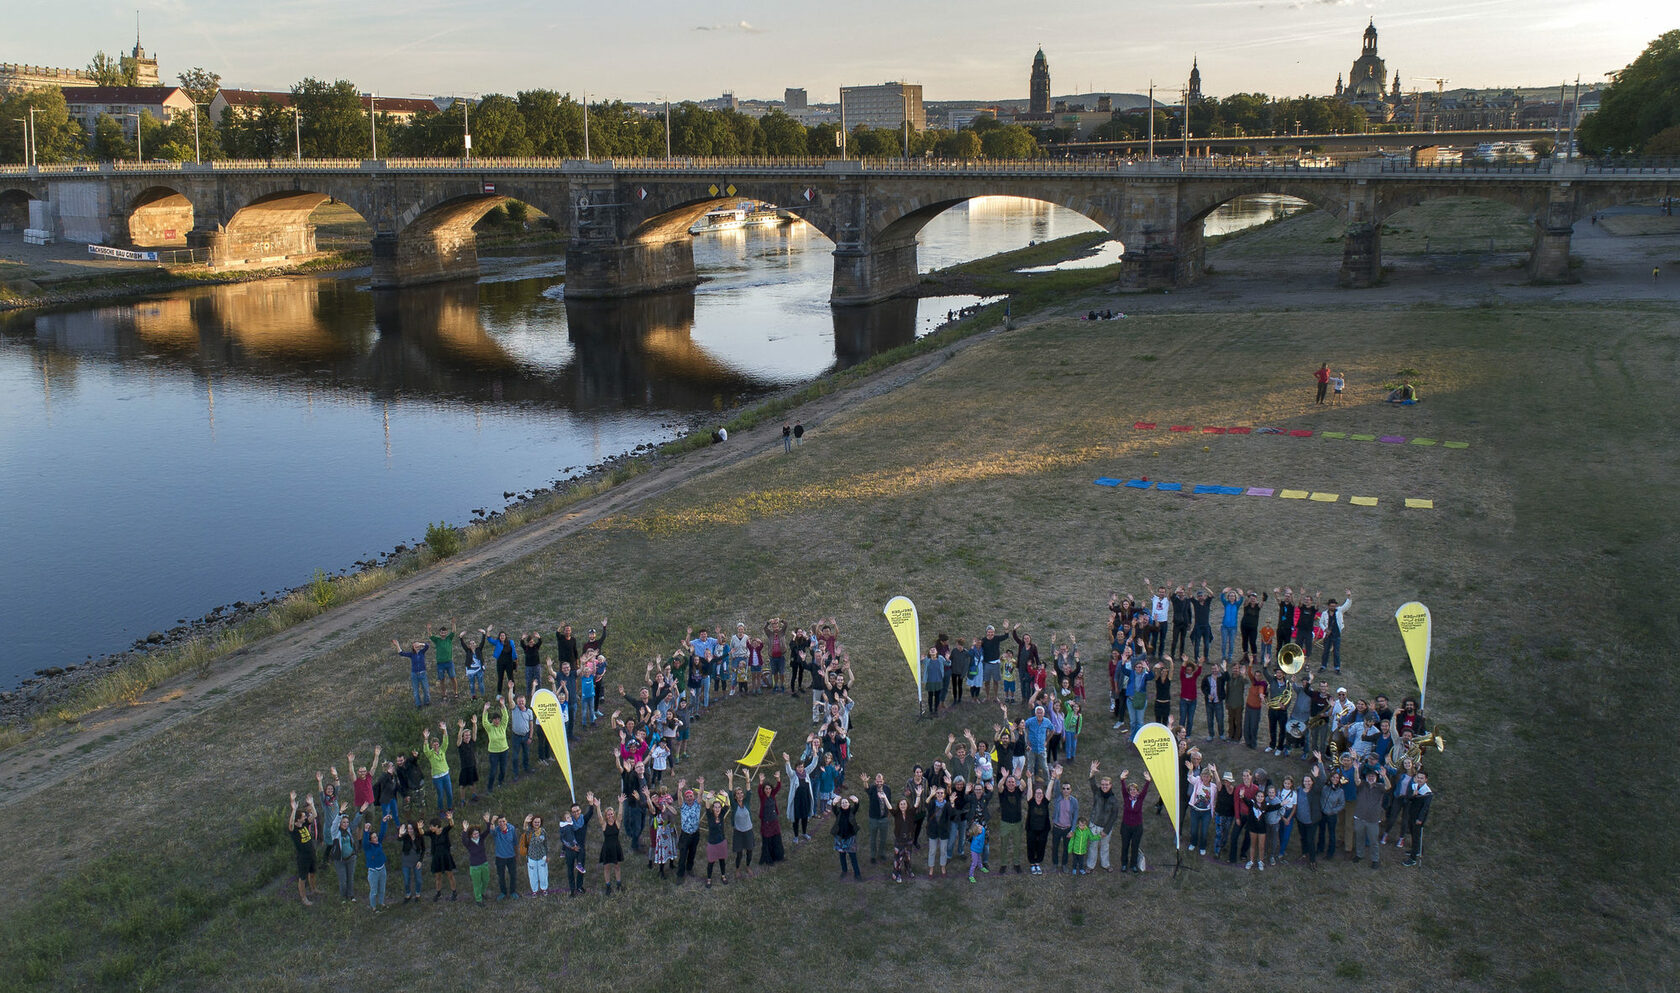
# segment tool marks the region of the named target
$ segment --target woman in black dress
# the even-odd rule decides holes
[[[706,887],[710,889],[712,882],[711,878],[714,865],[719,869],[723,885],[727,885],[728,856],[727,831],[729,817],[725,810],[723,799],[717,795],[712,795],[705,813],[703,826],[706,832],[706,856],[707,862]]]
[[[761,844],[760,865],[765,866],[773,865],[784,860],[780,818],[777,801],[783,783],[782,772],[778,769],[774,785],[762,779],[757,787]]]
[[[841,870],[841,879],[845,877],[848,858],[854,878],[862,879],[856,854],[857,834],[856,814],[857,796],[850,797],[836,797],[833,813],[835,818],[832,830],[835,839],[834,847],[839,858]]]
[[[604,894],[611,895],[615,882],[622,893],[623,887],[621,869],[623,858],[620,834],[620,820],[629,798],[624,794],[620,794],[618,808],[608,808],[603,812],[598,800],[593,802],[596,815],[603,823],[599,862],[604,880]]]
[[[476,762],[476,743],[478,736],[479,715],[473,714],[470,729],[465,720],[458,720],[457,749],[460,767],[459,785],[464,788],[470,788],[469,803],[477,801],[476,783],[480,780]]]
[[[1153,682],[1154,690],[1154,714],[1156,722],[1164,725],[1168,723],[1171,705],[1171,688],[1173,677],[1167,666],[1158,662],[1154,668]]]
[[[454,874],[455,866],[450,845],[450,833],[453,829],[453,811],[446,811],[442,819],[434,818],[428,830],[431,837],[431,866],[435,887],[434,903],[441,899],[444,877],[447,876],[451,891],[450,901],[456,900],[457,890]]]
[[[1046,797],[1043,785],[1039,784],[1034,787],[1032,795],[1028,802],[1025,817],[1025,828],[1030,874],[1042,875],[1042,865],[1051,828],[1050,805]]]

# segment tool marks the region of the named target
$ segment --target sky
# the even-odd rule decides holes
[[[568,0],[76,0],[74,21],[56,4],[19,3],[7,14],[0,61],[83,67],[96,51],[128,52],[138,8],[144,45],[158,57],[165,82],[192,65],[220,72],[227,87],[283,89],[303,77],[352,80],[362,89],[392,96],[506,93],[539,87],[630,101],[705,99],[727,91],[741,98],[781,99],[784,87],[804,87],[813,102],[834,102],[839,86],[901,79],[922,84],[926,101],[1025,99],[1033,51],[1042,45],[1050,63],[1053,93],[1142,92],[1153,82],[1170,90],[1182,85],[1193,57],[1199,59],[1205,93],[1327,94],[1357,56],[1368,18],[1379,30],[1379,53],[1407,91],[1445,76],[1448,87],[1549,86],[1567,79],[1598,80],[1631,62],[1651,39],[1680,24],[1671,4],[1647,0],[1114,0],[1081,3],[1055,0],[619,0],[609,3]]]

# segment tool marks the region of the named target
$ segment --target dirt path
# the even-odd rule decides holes
[[[0,759],[0,808],[22,800],[61,777],[65,761],[84,767],[139,746],[152,737],[245,692],[304,657],[337,650],[365,632],[388,625],[416,599],[464,585],[472,577],[509,564],[610,515],[624,513],[684,482],[780,451],[780,422],[768,421],[754,429],[730,436],[729,442],[693,452],[632,479],[599,496],[395,582],[382,589],[246,647],[217,663],[209,676],[183,675],[153,690],[128,707],[111,707],[85,716],[78,724],[39,737]],[[898,389],[944,364],[952,354],[999,335],[1000,327],[886,369],[856,385],[799,407],[792,417],[806,425],[808,443],[821,444],[820,428],[829,418],[854,404]]]

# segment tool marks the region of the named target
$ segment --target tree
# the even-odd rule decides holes
[[[108,114],[100,114],[96,121],[91,143],[90,152],[97,161],[114,161],[133,160],[136,156],[135,146],[126,138],[122,123]]]
[[[1668,127],[1656,133],[1646,142],[1643,150],[1645,154],[1653,156],[1672,157],[1680,157],[1680,123]]]
[[[224,110],[217,137],[229,156],[240,159],[273,159],[291,157],[294,143],[294,120],[292,110],[281,107],[267,96],[261,98],[255,109],[242,114],[229,107]]]
[[[967,129],[945,134],[938,143],[937,152],[942,158],[971,159],[980,158],[982,151],[981,137],[973,131]]]
[[[780,110],[772,110],[761,119],[760,123],[765,142],[766,154],[773,156],[802,156],[807,154],[808,142],[806,128],[793,118]]]
[[[1530,144],[1537,158],[1544,159],[1552,157],[1555,150],[1555,144],[1552,139],[1542,137],[1534,139]]]
[[[987,157],[994,158],[1015,159],[1036,157],[1039,153],[1038,143],[1024,125],[1011,124],[986,132],[981,138],[982,150]]]
[[[532,144],[527,136],[525,121],[514,99],[505,95],[491,94],[483,99],[474,110],[469,121],[473,138],[474,154],[492,157],[520,157],[532,154]]]
[[[543,157],[564,158],[582,155],[582,107],[568,95],[563,97],[551,89],[520,91],[515,99],[524,122],[526,135],[531,144],[532,154]]]
[[[24,163],[27,153],[24,138],[24,124],[15,123],[20,119],[28,121],[33,107],[33,133],[35,158],[40,164],[66,161],[81,156],[87,139],[80,125],[69,117],[62,91],[56,87],[44,87],[32,90],[12,93],[0,102],[0,161]]]
[[[195,103],[206,104],[211,102],[219,90],[221,78],[220,74],[198,67],[194,67],[181,73],[178,78],[181,87]]]
[[[1667,128],[1680,123],[1680,29],[1666,32],[1651,42],[1638,58],[1613,76],[1611,84],[1603,91],[1599,110],[1585,118],[1579,125],[1579,138],[1583,149],[1592,154],[1622,154],[1642,151],[1654,155],[1646,146],[1653,137]]]
[[[137,65],[131,62],[125,64],[122,60],[114,58],[101,50],[93,57],[86,69],[92,77],[96,86],[131,86],[137,84]]]
[[[369,119],[355,85],[349,81],[341,79],[330,84],[313,78],[307,78],[292,87],[292,103],[301,116],[302,150],[304,158],[361,158],[369,154],[371,141]]]

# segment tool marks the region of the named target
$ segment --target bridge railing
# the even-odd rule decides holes
[[[1208,157],[1142,159],[1109,157],[1002,159],[880,158],[827,159],[811,157],[708,157],[572,159],[521,157],[513,158],[306,159],[222,160],[201,163],[153,162],[65,162],[33,166],[0,165],[0,176],[43,176],[151,174],[198,174],[283,172],[400,173],[450,172],[464,174],[524,173],[629,174],[843,175],[1089,176],[1168,176],[1188,174],[1321,176],[1341,173],[1436,174],[1461,176],[1630,175],[1680,175],[1680,158],[1617,158],[1495,163],[1475,161],[1415,166],[1405,160],[1367,159],[1344,162]]]

